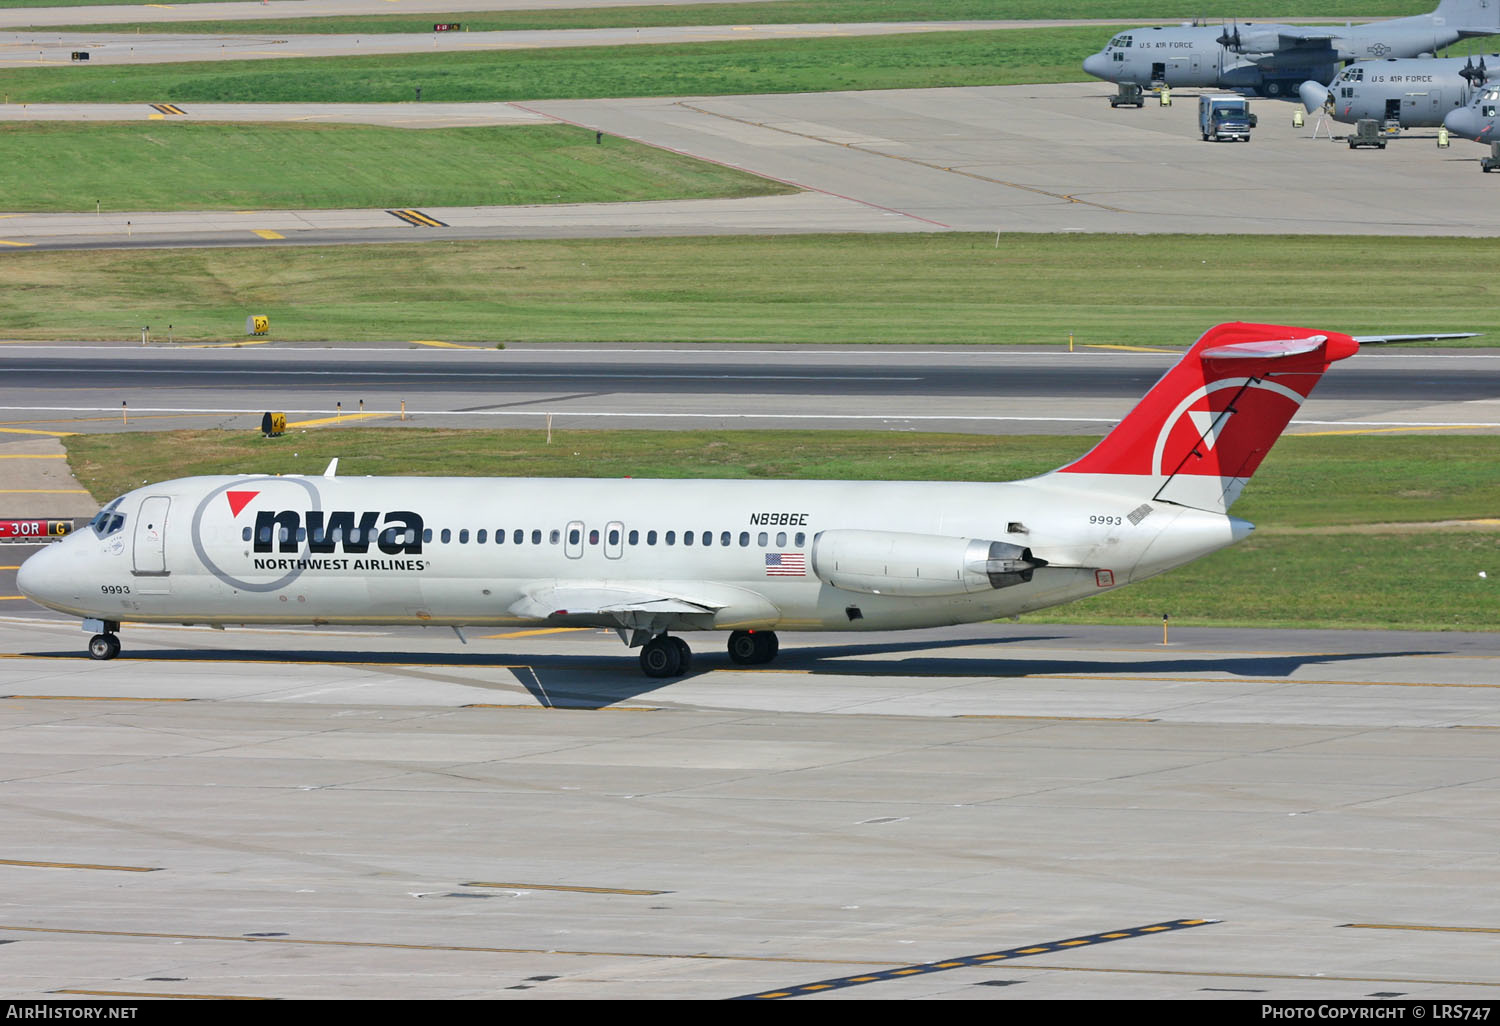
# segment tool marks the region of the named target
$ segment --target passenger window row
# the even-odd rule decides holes
[[[749,531],[739,532],[737,539],[731,531],[665,531],[632,529],[624,533],[624,542],[630,546],[670,546],[731,547],[737,541],[739,548],[751,547],[753,537]],[[498,528],[491,534],[488,529],[442,529],[435,534],[431,527],[422,531],[422,542],[429,544],[436,540],[441,544],[488,544],[492,538],[494,544],[525,544],[540,545],[544,543],[544,532],[540,529],[507,531]],[[796,548],[806,547],[806,533],[801,531],[790,537],[786,531],[774,534],[775,548],[785,548],[790,540]],[[342,528],[331,532],[315,531],[312,539],[315,544],[344,542]],[[355,544],[377,540],[374,532],[366,539],[359,528],[352,528],[347,539]],[[558,528],[545,533],[545,542],[554,545],[561,544],[564,532]],[[582,545],[582,529],[570,528],[566,535],[570,546]],[[762,548],[770,547],[772,538],[769,532],[761,531],[754,536],[755,545]],[[610,528],[607,533],[607,545],[619,546],[622,528]],[[601,531],[596,528],[587,531],[588,544],[595,547],[601,543]],[[397,532],[396,541],[411,545],[415,540],[414,531]],[[283,525],[277,530],[276,541],[291,542],[293,533]],[[260,528],[260,542],[272,542],[272,526],[266,525]],[[306,527],[297,527],[294,539],[300,544],[308,540]],[[241,534],[246,543],[252,539],[252,528],[246,526]]]

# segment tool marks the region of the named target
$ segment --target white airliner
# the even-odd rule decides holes
[[[677,632],[727,630],[729,659],[744,664],[766,663],[777,654],[777,631],[878,631],[973,622],[1011,616],[1106,592],[1176,567],[1245,538],[1254,526],[1226,512],[1326,368],[1374,339],[1284,326],[1232,323],[1209,330],[1096,447],[1075,462],[1039,477],[1008,483],[336,477],[242,475],[186,478],[136,489],[106,505],[87,527],[29,557],[18,572],[19,589],[35,602],[83,618],[93,659],[116,657],[120,623],[505,626],[592,626],[616,629],[653,678],[686,673],[691,652]]]

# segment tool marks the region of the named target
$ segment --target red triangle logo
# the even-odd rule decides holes
[[[258,495],[259,491],[229,491],[225,493],[233,516],[237,517],[247,504]]]

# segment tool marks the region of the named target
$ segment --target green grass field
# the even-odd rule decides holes
[[[594,132],[558,124],[413,130],[351,125],[265,124],[0,122],[0,192],[9,211],[93,211],[97,200],[105,210],[304,209],[536,204],[750,196],[796,191],[757,176],[614,137],[596,145]]]
[[[265,313],[276,339],[621,342],[894,343],[1066,344],[1071,332],[1079,344],[1186,345],[1214,323],[1237,319],[1299,324],[1360,334],[1483,330],[1493,318],[1486,291],[1474,287],[1474,269],[1484,265],[1491,243],[1482,239],[1403,238],[1155,236],[1148,247],[1133,235],[1018,235],[942,234],[442,242],[374,246],[61,252],[8,250],[0,299],[0,339],[139,339],[140,325],[172,325],[178,341],[222,341],[240,338],[247,313]],[[1203,286],[1206,280],[1234,282],[1232,294]],[[1297,267],[1318,267],[1315,275],[1290,275]]]
[[[418,86],[424,102],[517,101],[530,99],[693,95],[1018,84],[1081,80],[1081,58],[1101,47],[1111,34],[1108,26],[1075,28],[709,43],[694,45],[592,47],[355,57],[0,69],[0,91],[10,103],[79,102],[401,102],[413,100]]]
[[[569,7],[499,12],[459,11],[443,14],[261,20],[257,21],[141,22],[138,27],[151,31],[255,34],[425,32],[435,23],[459,23],[469,31],[507,31],[617,27],[960,20],[1056,20],[1059,6],[1046,0],[949,0],[938,6],[927,0],[776,0],[763,3],[648,5],[602,8]],[[1297,0],[1260,0],[1249,6],[1216,0],[1205,3],[1154,3],[1149,0],[1082,0],[1068,5],[1063,16],[1072,19],[1138,18],[1144,24],[1191,20],[1307,18],[1307,6]],[[1394,17],[1427,12],[1437,0],[1332,0],[1319,6],[1315,16],[1333,22],[1351,18]],[[21,0],[8,6],[65,6],[90,0]],[[138,23],[122,26],[78,26],[106,31],[134,31]],[[117,4],[137,0],[110,0]]]
[[[1233,511],[1257,524],[1257,533],[1245,543],[1158,578],[1082,603],[1028,616],[1026,620],[1153,624],[1168,612],[1173,623],[1300,627],[1322,626],[1493,630],[1500,575],[1500,530],[1413,528],[1411,522],[1500,517],[1500,481],[1493,472],[1500,449],[1498,437],[1289,437],[1282,439]],[[74,473],[101,503],[146,481],[205,473],[318,473],[337,455],[341,473],[442,475],[996,481],[1027,477],[1056,467],[1085,452],[1095,439],[1075,437],[950,435],[854,432],[556,432],[549,446],[544,432],[352,428],[311,430],[268,441],[253,432],[214,431],[78,435],[64,439]]]

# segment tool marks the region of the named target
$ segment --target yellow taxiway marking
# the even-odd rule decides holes
[[[475,350],[484,350],[492,347],[466,345],[436,340],[412,340],[411,344],[437,347]]]
[[[9,694],[0,696],[0,700],[45,701],[49,700],[68,701],[101,701],[124,702],[191,702],[197,700],[189,698],[175,698],[112,696],[60,695],[39,695]]]
[[[160,871],[160,867],[150,867],[128,866],[96,864],[73,864],[61,862],[0,859],[0,865],[37,868],[52,868],[136,872],[151,872]]]
[[[60,989],[51,993],[98,997],[125,998],[173,999],[206,1000],[261,1001],[270,999],[261,997],[241,995],[169,993],[161,992],[141,992],[69,989]]]
[[[186,345],[180,348],[205,349],[230,348],[257,345],[262,345],[267,344],[269,340],[247,340],[242,341],[223,343],[210,343]],[[182,414],[178,416],[186,416],[189,414]]]
[[[1474,424],[1453,424],[1449,425],[1419,425],[1409,426],[1310,432],[1289,432],[1288,437],[1315,437],[1355,435],[1417,431],[1468,430],[1488,429],[1494,425]]]
[[[302,421],[286,424],[287,428],[318,426],[326,424],[341,423],[347,420],[352,420],[385,417],[392,415],[388,413],[370,412],[363,413],[354,412],[323,418]]]
[[[481,636],[481,639],[510,639],[546,635],[561,633],[591,630],[593,628],[581,627],[561,627],[558,628],[535,629],[509,633]]]
[[[25,600],[26,596],[0,596],[0,601],[14,601]]]
[[[1278,684],[1298,686],[1319,685],[1337,686],[1398,687],[1428,687],[1493,689],[1500,688],[1500,684],[1493,683],[1428,682],[1416,681],[1352,681],[1348,680],[1227,677],[1222,678],[1185,676],[1180,677],[1102,674],[1021,674],[1025,679],[1081,680],[1183,683],[1229,684]]]
[[[148,120],[163,120],[166,115],[159,113],[155,113],[148,115]]]
[[[539,890],[602,894],[612,894],[646,896],[653,896],[672,893],[668,891],[585,886],[511,883],[475,881],[465,883],[461,886],[514,890]]]
[[[956,718],[1029,721],[1105,722],[1116,723],[1128,722],[1145,723],[1155,723],[1160,721],[1153,718],[1123,717],[1048,716],[1040,715],[991,714],[960,714]]]
[[[1470,927],[1399,924],[1351,923],[1344,924],[1345,928],[1442,932],[1477,933],[1500,934],[1500,928],[1492,927]]]
[[[1180,355],[1181,351],[1171,349],[1113,344],[1083,344],[1085,348],[1096,348],[1110,350],[1133,352],[1158,353]]]
[[[216,935],[56,928],[0,924],[0,930],[7,931],[65,935],[107,936],[155,939],[215,941],[408,950],[449,951],[512,954],[543,954],[566,956],[639,958],[646,957],[708,961],[807,964],[851,964],[850,960],[836,959],[639,951],[620,951],[492,947],[371,941],[303,939],[287,937]],[[854,960],[852,964],[887,965],[891,963]]]
[[[9,240],[0,240],[0,245],[16,247],[29,247],[35,245],[28,242],[21,242]]]
[[[285,236],[273,230],[261,229],[256,229],[252,232],[263,239],[273,240],[286,238]]]
[[[465,709],[495,709],[526,710],[544,712],[570,711],[609,712],[659,712],[663,710],[659,707],[629,706],[590,704],[576,702],[571,704],[499,703],[471,703],[459,707]],[[510,669],[530,669],[530,667],[506,667]]]
[[[64,432],[47,430],[0,427],[0,433],[28,434],[33,435],[41,435],[57,437],[69,437],[77,433],[74,432]]]

